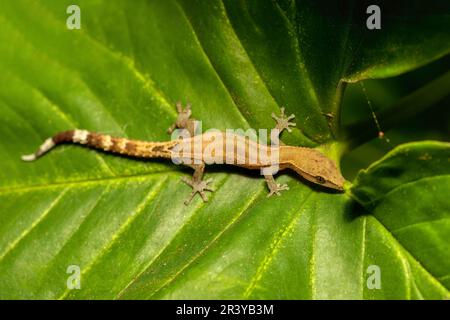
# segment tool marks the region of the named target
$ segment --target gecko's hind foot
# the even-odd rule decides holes
[[[273,112],[271,115],[272,117],[276,122],[276,127],[274,127],[280,131],[280,132],[284,130],[285,128],[288,132],[292,132],[291,126],[296,126],[296,124],[297,123],[289,121],[295,118],[295,117],[294,113],[287,117],[285,114],[285,109],[286,108],[282,107],[280,116],[276,116]]]
[[[269,185],[270,192],[269,193],[267,196],[268,197],[270,197],[275,194],[278,196],[282,195],[281,194],[280,192],[285,190],[289,190],[289,188],[287,184],[278,184],[277,183]]]
[[[183,108],[181,102],[176,103],[176,107],[178,114],[176,121],[168,128],[167,133],[170,134],[177,128],[186,128],[192,112],[191,109],[191,105],[188,103],[185,108]]]
[[[192,187],[192,191],[189,197],[183,204],[188,205],[196,194],[197,192],[200,195],[204,202],[208,201],[205,191],[209,191],[213,193],[214,189],[208,185],[212,182],[212,179],[202,180],[190,179],[186,178],[182,178],[182,181]]]

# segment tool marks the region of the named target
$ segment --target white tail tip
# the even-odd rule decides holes
[[[24,155],[20,158],[24,161],[32,161],[36,160],[36,156],[35,154],[32,154],[28,155]]]

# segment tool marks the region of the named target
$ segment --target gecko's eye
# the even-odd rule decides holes
[[[326,182],[325,178],[321,176],[316,176],[315,178],[317,182],[317,183],[321,184],[325,184]]]

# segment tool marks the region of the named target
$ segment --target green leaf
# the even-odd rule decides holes
[[[450,205],[448,198],[450,191],[450,144],[435,142],[419,142],[402,145],[371,166],[366,170],[360,172],[356,179],[351,191],[355,198],[388,230],[411,255],[410,260],[414,258],[414,264],[420,264],[433,275],[434,279],[446,287],[450,288],[450,256],[448,248],[448,241],[450,234]],[[423,279],[419,278],[413,283],[412,292],[418,291],[419,297],[423,297],[420,289]]]
[[[329,1],[150,1],[77,1],[81,9],[81,30],[66,29],[68,1],[0,1],[0,42],[7,45],[0,46],[0,155],[0,298],[89,299],[122,298],[154,299],[161,298],[277,298],[281,299],[342,298],[440,298],[448,294],[449,280],[436,265],[441,256],[434,255],[449,247],[433,238],[434,230],[420,237],[437,245],[435,251],[423,252],[423,244],[410,244],[410,238],[424,231],[412,228],[406,240],[397,236],[382,217],[392,211],[358,206],[349,194],[335,194],[311,186],[293,175],[283,174],[276,181],[289,184],[290,190],[275,198],[267,198],[266,185],[258,173],[216,166],[205,173],[214,179],[215,190],[207,204],[196,198],[188,208],[182,203],[191,191],[179,180],[192,172],[163,161],[142,161],[94,151],[77,146],[62,146],[33,163],[22,163],[20,155],[30,153],[46,138],[62,130],[81,128],[113,135],[152,141],[168,140],[166,131],[176,118],[174,103],[180,101],[193,103],[193,117],[202,120],[203,128],[272,128],[271,112],[279,113],[281,105],[296,115],[297,129],[282,138],[287,143],[320,148],[332,158],[344,151],[347,142],[335,140],[339,131],[340,105],[346,81],[397,75],[439,58],[450,51],[449,18],[439,5],[431,5],[426,19],[415,23],[423,9],[413,0],[400,5],[383,3],[383,31],[368,31],[365,27],[366,3],[347,1],[330,6]],[[369,290],[366,284],[368,265],[377,264],[382,271],[382,290]],[[371,200],[375,178],[365,185],[358,181],[351,191],[365,204]],[[69,266],[80,266],[81,289],[68,289]],[[392,220],[403,221],[402,211],[392,216]],[[436,224],[436,234],[445,232],[444,225]]]

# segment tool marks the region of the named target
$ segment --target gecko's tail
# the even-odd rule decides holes
[[[142,157],[153,158],[160,157],[169,158],[171,154],[170,148],[178,142],[174,141],[164,142],[149,142],[136,140],[132,140],[124,138],[115,138],[108,135],[101,134],[84,130],[77,129],[61,132],[46,140],[44,142],[34,154],[24,155],[20,158],[25,161],[34,161],[57,145],[64,143],[72,143],[79,144],[109,152],[136,157]]]
[[[20,158],[24,161],[33,161],[35,160],[50,150],[57,145],[66,142],[83,143],[87,143],[87,137],[89,134],[89,132],[85,130],[71,130],[67,131],[61,132],[52,137],[45,140],[44,142],[34,154],[24,155]]]

